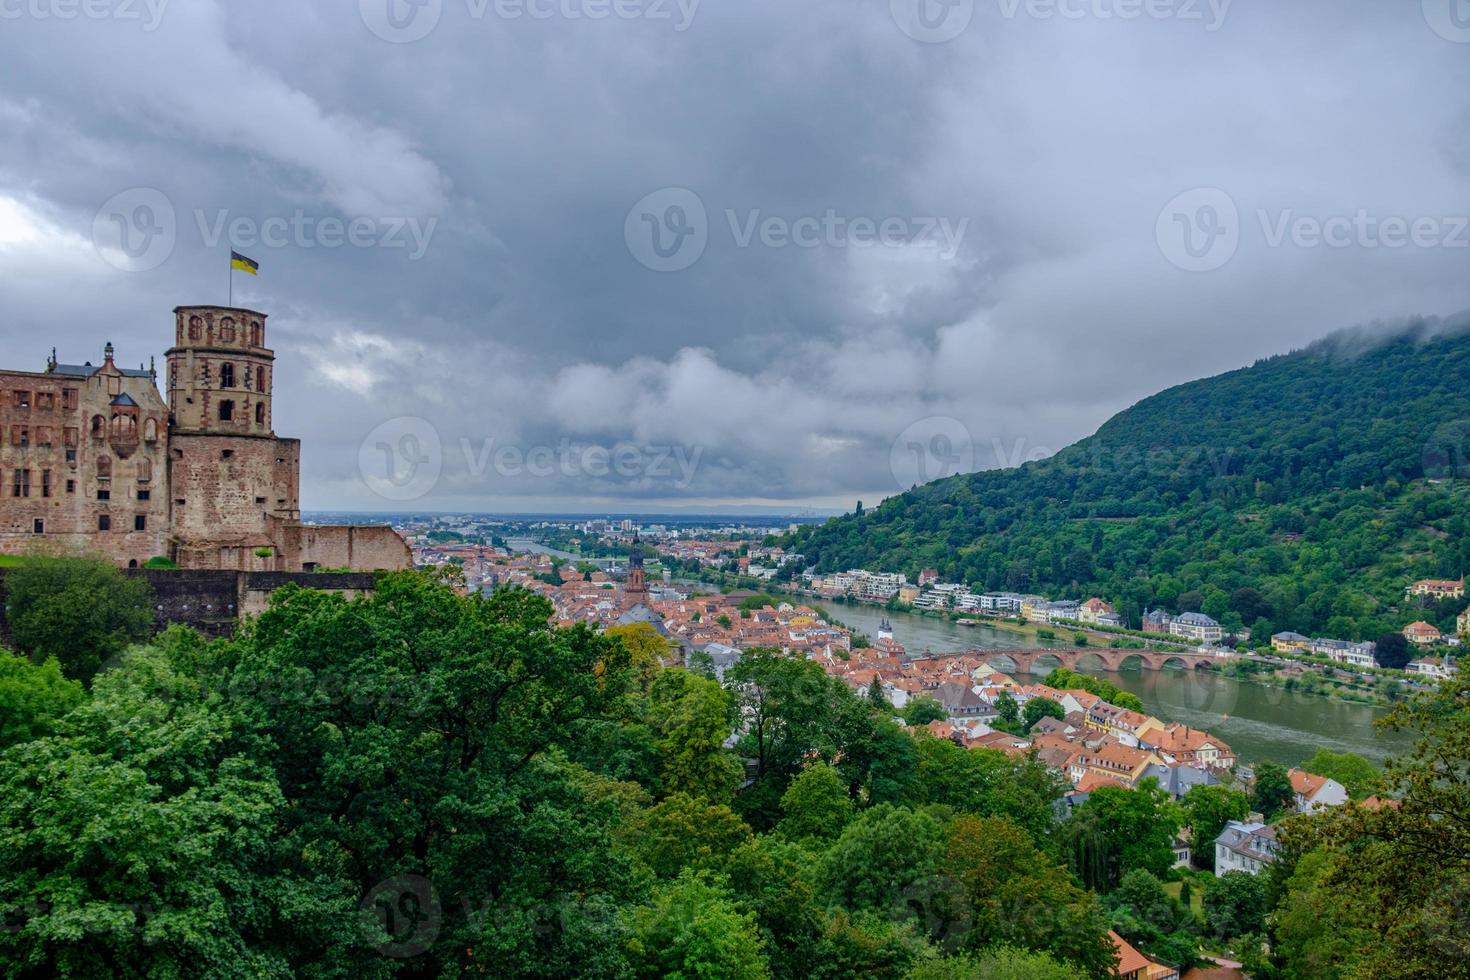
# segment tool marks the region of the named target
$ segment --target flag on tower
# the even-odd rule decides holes
[[[232,250],[231,253],[231,268],[240,270],[248,273],[252,275],[258,275],[259,264],[254,260]]]

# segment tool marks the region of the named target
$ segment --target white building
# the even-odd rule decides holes
[[[1275,828],[1261,823],[1245,823],[1231,820],[1216,840],[1215,873],[1219,877],[1231,871],[1242,871],[1254,875],[1277,860]]]
[[[1210,643],[1220,642],[1224,635],[1223,627],[1209,616],[1196,612],[1188,612],[1175,617],[1169,625],[1170,634]]]

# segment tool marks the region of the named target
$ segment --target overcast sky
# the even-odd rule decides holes
[[[1059,449],[1149,393],[1291,349],[1341,327],[1410,315],[1450,315],[1470,307],[1470,4],[1462,0],[1029,0],[253,0],[0,0],[0,350],[5,368],[40,369],[53,344],[63,360],[96,362],[109,338],[127,365],[163,357],[176,305],[225,302],[230,246],[260,262],[259,278],[235,275],[235,303],[264,311],[277,359],[275,429],[303,439],[304,506],[319,509],[638,510],[745,505],[850,509],[942,472],[1020,462]]]

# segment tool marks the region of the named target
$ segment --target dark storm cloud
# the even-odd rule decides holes
[[[260,279],[236,279],[237,300],[271,312],[281,431],[304,437],[307,506],[379,507],[385,500],[363,483],[385,445],[397,461],[433,457],[434,478],[387,491],[426,507],[542,508],[750,502],[840,504],[873,499],[947,468],[1014,464],[1057,449],[1151,391],[1306,343],[1339,326],[1470,307],[1470,279],[1455,222],[1470,213],[1470,38],[1430,0],[1423,4],[991,0],[925,8],[894,2],[743,0],[390,0],[332,4],[0,0],[0,329],[7,367],[40,364],[52,343],[71,359],[95,359],[108,338],[131,364],[163,351],[174,304],[222,301],[230,244],[262,261]],[[159,191],[173,213],[173,234],[134,256],[107,246],[111,215],[162,217],[138,188]]]

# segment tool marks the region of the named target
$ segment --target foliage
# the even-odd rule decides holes
[[[52,657],[39,666],[0,648],[0,749],[54,733],[57,721],[83,700],[85,693],[81,683],[65,679],[57,660]]]
[[[1191,829],[1192,855],[1196,863],[1210,870],[1214,869],[1216,840],[1231,820],[1243,820],[1249,812],[1250,804],[1244,792],[1219,785],[1198,785],[1190,788],[1181,799],[1184,825]]]
[[[646,866],[661,878],[675,878],[686,868],[700,869],[716,867],[726,856],[751,839],[751,829],[729,808],[677,793],[648,810],[640,812],[625,823],[621,833],[626,846]]]
[[[682,792],[722,802],[730,802],[743,775],[740,762],[723,747],[731,732],[732,699],[718,682],[684,670],[670,669],[661,672],[652,684],[648,699],[648,722],[654,734],[662,787],[665,792]]]
[[[1375,642],[1374,659],[1378,666],[1391,669],[1404,669],[1414,657],[1408,639],[1400,632],[1392,632],[1380,636]]]
[[[1363,756],[1350,752],[1337,752],[1321,747],[1301,767],[1308,772],[1333,779],[1345,787],[1352,799],[1359,800],[1367,797],[1373,792],[1381,775],[1379,768]]]
[[[1142,701],[1137,695],[1123,691],[1107,680],[1076,672],[1066,668],[1056,668],[1047,675],[1042,683],[1046,686],[1061,690],[1084,690],[1115,706],[1142,713],[1144,707]]]
[[[946,719],[948,715],[947,709],[938,701],[932,697],[925,695],[917,695],[909,699],[901,711],[901,715],[910,726],[921,727],[933,721]]]
[[[1095,789],[1069,819],[1066,829],[1067,855],[1073,869],[1085,884],[1105,893],[1117,887],[1128,870],[1145,870],[1159,878],[1166,877],[1174,861],[1173,840],[1180,826],[1181,816],[1179,809],[1159,787],[1156,779],[1150,777],[1141,781],[1136,789],[1108,786]]]
[[[912,969],[905,980],[1085,980],[1086,974],[1074,966],[1066,964],[1047,953],[1033,952],[1002,946],[971,956],[960,956],[925,961]]]
[[[1206,921],[1215,934],[1223,940],[1260,932],[1268,907],[1267,903],[1266,878],[1236,869],[1214,878],[1206,888],[1203,898],[1203,908]]]
[[[963,749],[951,741],[923,735],[918,738],[917,777],[909,793],[913,803],[945,806],[956,812],[985,817],[1006,817],[1031,834],[1035,841],[1047,840],[1055,820],[1056,805],[1068,788],[1060,777],[1037,760],[1025,757],[1017,758],[993,749]]]
[[[1251,790],[1250,801],[1252,808],[1261,813],[1268,823],[1293,809],[1295,796],[1286,768],[1274,762],[1263,762],[1254,767],[1254,782]]]
[[[152,591],[145,578],[126,575],[110,562],[79,559],[34,558],[7,573],[6,581],[8,613],[12,635],[18,650],[40,662],[55,657],[68,677],[88,683],[103,665],[120,654],[128,645],[146,639],[153,630]]]
[[[902,902],[906,891],[934,876],[943,852],[943,832],[938,822],[928,815],[885,803],[865,811],[847,827],[824,856],[820,876],[822,895],[832,902],[854,910],[885,911]]]
[[[1463,419],[1470,418],[1470,335],[1445,333],[1428,340],[1415,324],[1368,351],[1333,337],[1296,352],[1156,394],[1108,420],[1092,435],[1050,457],[1014,468],[959,475],[909,490],[863,512],[795,531],[781,542],[824,571],[862,567],[915,574],[926,566],[975,589],[1107,597],[1132,626],[1147,608],[1200,608],[1232,630],[1261,623],[1273,629],[1360,640],[1396,630],[1414,618],[1431,618],[1442,630],[1453,626],[1451,609],[1398,610],[1406,583],[1422,577],[1454,578],[1470,565],[1470,495],[1462,479],[1465,454]]]
[[[794,779],[780,800],[784,816],[778,828],[782,835],[793,840],[808,838],[825,839],[839,836],[853,817],[855,808],[841,775],[831,766],[819,763],[808,768]]]
[[[753,915],[738,911],[727,891],[685,871],[677,880],[658,888],[649,904],[632,910],[625,918],[630,935],[626,947],[633,976],[650,978],[760,980],[769,976]]]
[[[1065,712],[1061,705],[1054,701],[1043,697],[1034,697],[1027,701],[1022,716],[1025,731],[1029,732],[1043,717],[1050,717],[1059,720],[1065,718]]]

